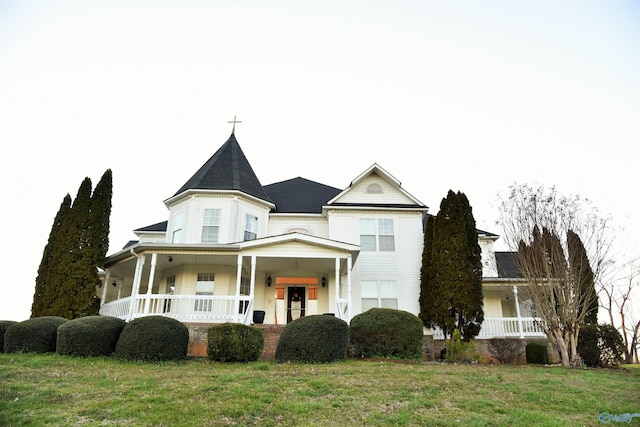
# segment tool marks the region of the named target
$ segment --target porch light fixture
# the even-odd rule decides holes
[[[168,262],[171,262],[169,263],[173,262],[173,259],[170,255],[168,258]]]
[[[116,288],[117,284],[115,280],[113,281],[111,282],[113,283],[111,283],[114,288],[115,286]]]
[[[326,287],[327,280],[325,276],[323,275],[322,279],[321,280],[322,287]]]
[[[272,284],[272,279],[270,275],[269,275],[267,279],[267,285],[269,288]]]

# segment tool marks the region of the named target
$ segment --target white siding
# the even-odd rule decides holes
[[[183,243],[201,243],[204,209],[220,209],[220,218],[219,243],[231,243],[243,241],[245,224],[245,215],[249,214],[258,218],[258,237],[263,237],[267,235],[269,209],[241,196],[233,195],[196,195],[183,199],[171,206],[165,242],[172,242],[175,216],[180,212],[184,214]]]
[[[414,204],[415,202],[408,197],[377,174],[374,173],[365,178],[349,189],[348,191],[335,202],[345,203],[394,204]],[[382,191],[379,193],[372,193],[367,191],[371,184],[378,184]]]
[[[275,236],[285,234],[293,231],[297,231],[302,233],[324,238],[329,238],[329,225],[326,217],[319,215],[314,216],[304,215],[299,216],[291,215],[284,216],[277,215],[269,217],[268,236]]]

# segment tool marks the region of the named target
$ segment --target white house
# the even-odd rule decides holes
[[[105,284],[99,291],[101,302],[100,314],[118,317],[126,320],[149,315],[169,316],[188,324],[230,322],[276,324],[283,325],[300,316],[316,314],[332,314],[348,322],[352,317],[373,307],[397,308],[418,315],[423,234],[428,208],[403,188],[399,180],[376,163],[354,178],[346,189],[338,189],[299,177],[265,186],[261,184],[233,134],[176,193],[164,201],[168,211],[168,220],[134,230],[138,238],[106,259]],[[518,278],[511,253],[495,253],[492,246],[499,236],[478,230],[484,265],[484,300],[485,320],[480,337],[545,337],[534,321],[526,296],[526,284]]]

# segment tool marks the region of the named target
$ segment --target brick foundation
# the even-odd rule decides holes
[[[189,338],[188,355],[195,357],[207,357],[207,343],[208,329],[213,326],[218,325],[218,323],[185,323],[189,331]],[[252,326],[262,329],[264,336],[264,350],[259,360],[273,360],[275,357],[275,353],[280,334],[286,325],[271,325],[257,324]]]
[[[208,329],[217,323],[185,323],[189,331],[189,340],[188,355],[196,357],[207,357],[207,341]],[[277,344],[282,331],[286,325],[255,324],[251,326],[260,328],[263,332],[264,336],[264,350],[259,360],[274,360]],[[423,359],[426,361],[433,361],[439,359],[440,351],[445,348],[445,341],[440,339],[436,340],[430,335],[424,335],[423,340]],[[530,342],[548,342],[549,355],[551,363],[557,363],[558,359],[554,349],[547,339],[543,338],[527,338],[522,340],[522,356],[517,363],[526,363],[526,358],[524,353],[526,344]],[[491,358],[491,354],[489,350],[489,340],[483,339],[473,340],[480,355],[485,358]]]

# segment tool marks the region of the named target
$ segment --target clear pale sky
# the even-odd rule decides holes
[[[66,193],[74,197],[81,182],[88,175],[96,185],[105,169],[112,168],[114,183],[110,241],[112,254],[135,236],[131,230],[168,219],[164,203],[229,137],[233,116],[238,115],[237,138],[263,185],[299,176],[343,189],[372,163],[378,163],[402,182],[403,188],[429,206],[434,215],[448,190],[463,191],[471,201],[478,227],[500,235],[495,199],[514,182],[556,186],[561,193],[584,195],[625,230],[618,238],[619,264],[640,256],[640,204],[637,191],[640,136],[640,3],[629,1],[267,1],[0,1],[0,138],[3,153],[0,173],[3,279],[0,283],[0,319],[23,320],[29,318],[36,274],[54,217]]]

